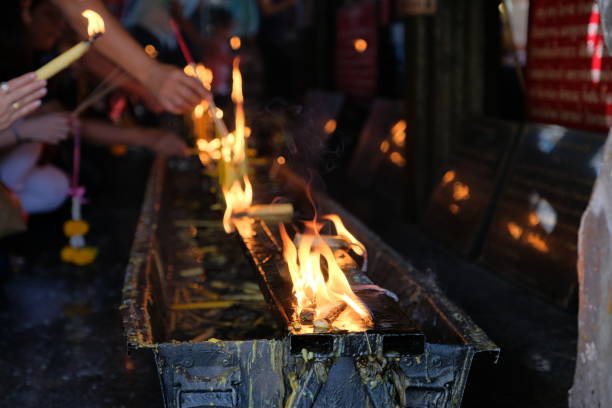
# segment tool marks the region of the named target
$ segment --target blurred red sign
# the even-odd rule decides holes
[[[563,125],[569,127],[603,132],[607,132],[612,123],[612,59],[604,45],[600,24],[599,11],[595,0],[580,0],[569,2],[565,0],[531,0],[529,33],[527,49],[526,91],[528,118],[533,121]]]
[[[374,1],[366,1],[361,3],[353,4],[343,7],[337,12],[336,21],[335,81],[337,90],[344,92],[347,96],[362,99],[368,99],[374,97],[377,92],[378,70],[378,30],[376,5]]]

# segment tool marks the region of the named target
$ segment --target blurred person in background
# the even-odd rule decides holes
[[[218,106],[223,109],[231,103],[230,97],[232,82],[232,64],[234,55],[231,49],[229,41],[233,33],[234,21],[232,13],[224,7],[210,7],[208,10],[209,36],[203,36],[191,21],[182,17],[183,13],[179,2],[173,2],[173,15],[182,30],[198,52],[204,65],[211,70],[213,74],[212,91]]]
[[[268,97],[280,97],[291,99],[295,98],[295,59],[292,54],[291,49],[292,44],[295,40],[296,18],[296,0],[258,0],[261,18],[258,41],[264,64],[265,89]]]

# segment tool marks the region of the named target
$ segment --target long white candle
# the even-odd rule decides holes
[[[37,79],[41,80],[48,79],[69,66],[75,61],[82,57],[91,47],[92,41],[82,41],[40,68],[36,71]]]
[[[82,14],[88,21],[88,29],[89,40],[80,42],[36,71],[37,79],[41,80],[48,79],[67,67],[82,56],[88,51],[95,40],[98,37],[103,33],[105,29],[103,20],[98,13],[92,10],[85,10]]]

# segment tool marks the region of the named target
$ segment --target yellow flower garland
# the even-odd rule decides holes
[[[71,237],[79,235],[86,235],[89,230],[89,225],[86,221],[80,220],[69,220],[64,223],[64,232],[67,237]]]

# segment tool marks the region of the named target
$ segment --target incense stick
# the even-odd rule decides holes
[[[122,69],[116,68],[90,93],[90,95],[86,98],[77,106],[73,112],[73,115],[78,116],[109,93],[124,83],[125,83],[126,79],[120,77],[123,73]]]

